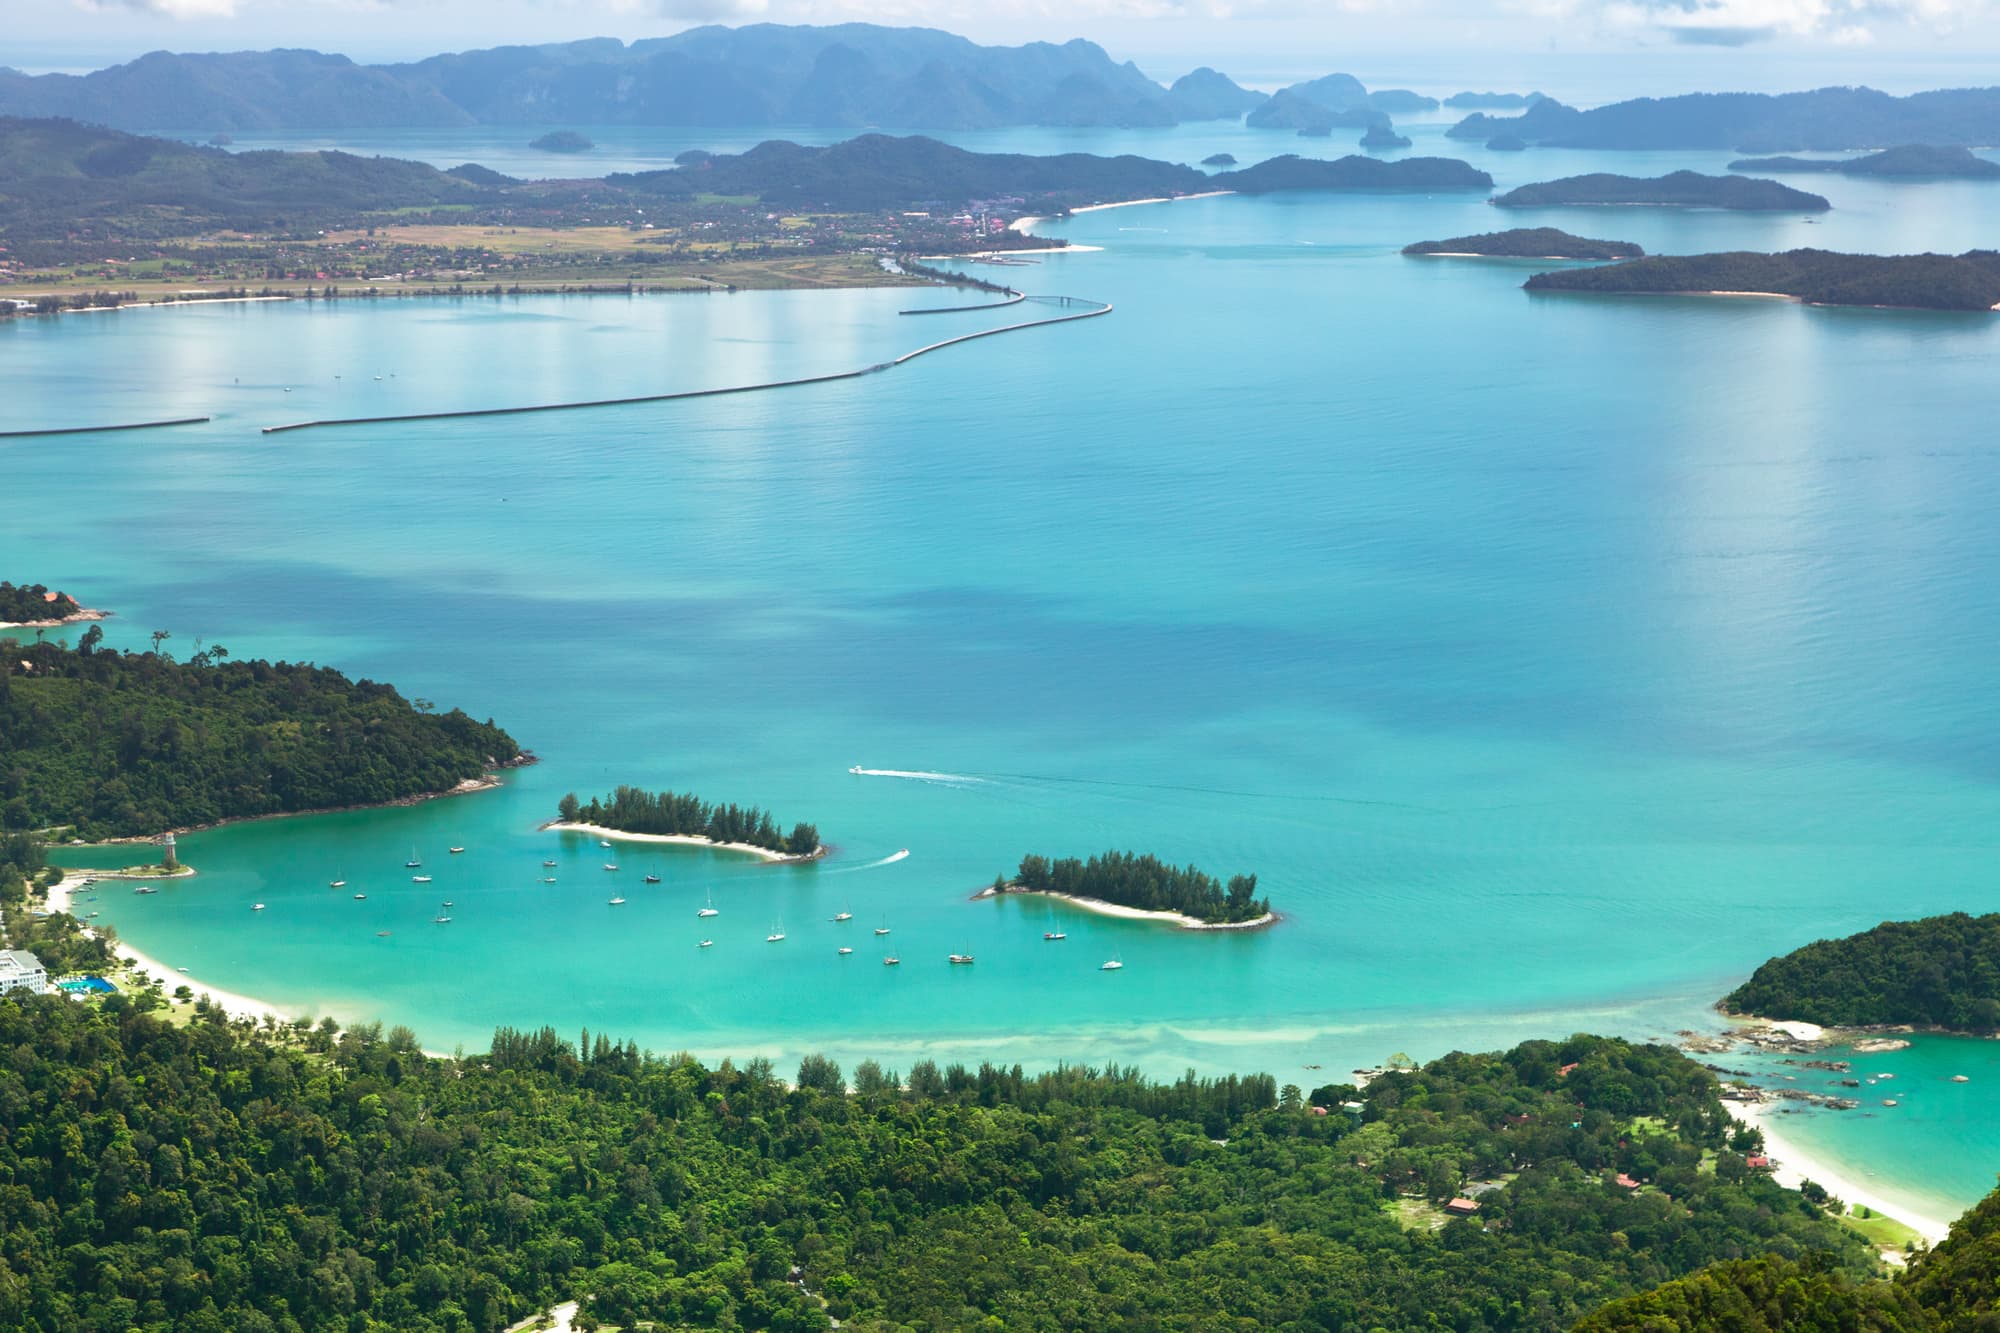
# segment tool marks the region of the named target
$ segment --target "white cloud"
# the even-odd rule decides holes
[[[97,11],[125,9],[175,19],[189,20],[233,17],[238,11],[238,0],[77,0],[81,8]]]
[[[1781,37],[1851,46],[1871,43],[1879,29],[1898,26],[1942,36],[1968,21],[1991,15],[2000,4],[1993,0],[1607,0],[1527,0],[1522,9],[1571,23],[1592,23],[1612,36],[1631,36],[1654,32],[1692,44],[1736,45]]]

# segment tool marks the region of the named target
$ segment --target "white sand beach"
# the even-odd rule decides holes
[[[716,842],[704,837],[689,835],[663,835],[632,833],[585,823],[555,821],[542,826],[544,831],[580,832],[611,841],[680,845],[745,853],[771,863],[801,862],[819,859],[827,854],[828,849],[824,844],[810,856],[794,856],[749,844]]]
[[[1275,923],[1280,918],[1276,912],[1270,912],[1249,921],[1220,923],[1206,922],[1188,915],[1172,911],[1141,909],[1097,899],[1055,892],[1020,889],[1004,890],[1004,896],[1035,896],[1058,900],[1096,914],[1123,919],[1148,921],[1172,924],[1182,929],[1211,931],[1258,929]],[[975,895],[975,899],[1003,896],[1003,892],[989,886]]]
[[[1941,1241],[1948,1235],[1951,1222],[1918,1212],[1904,1204],[1888,1200],[1857,1180],[1855,1175],[1822,1156],[1815,1156],[1775,1124],[1783,1119],[1767,1104],[1727,1103],[1732,1118],[1763,1131],[1768,1155],[1773,1159],[1773,1174],[1778,1184],[1795,1189],[1804,1178],[1812,1180],[1852,1207],[1864,1207],[1907,1225],[1932,1245]]]

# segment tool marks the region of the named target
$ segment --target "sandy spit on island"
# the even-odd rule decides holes
[[[678,845],[745,853],[771,863],[801,863],[819,859],[827,855],[829,848],[823,843],[813,854],[798,856],[774,851],[751,844],[717,842],[703,836],[691,835],[667,835],[634,833],[578,822],[566,822],[558,820],[541,825],[543,831],[577,832],[612,841]]]
[[[1774,1160],[1773,1178],[1783,1187],[1797,1189],[1801,1181],[1809,1178],[1852,1207],[1863,1207],[1906,1224],[1934,1246],[1948,1235],[1951,1223],[1916,1211],[1905,1204],[1891,1201],[1873,1191],[1827,1157],[1814,1155],[1773,1123],[1780,1118],[1768,1104],[1731,1102],[1724,1103],[1733,1119],[1763,1131],[1767,1153]]]
[[[77,612],[65,617],[21,622],[0,622],[0,630],[23,628],[32,629],[44,629],[107,619],[111,613],[89,608],[81,608]]]
[[[996,890],[990,885],[972,896],[976,899],[1004,896],[1030,896],[1054,899],[1096,914],[1123,919],[1168,923],[1187,930],[1224,931],[1259,929],[1276,923],[1281,918],[1275,911],[1245,922],[1206,922],[1188,915],[1172,911],[1143,909],[1092,898],[1056,892],[1019,889]]]

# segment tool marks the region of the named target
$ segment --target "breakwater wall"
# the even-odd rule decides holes
[[[854,370],[761,383],[594,400],[305,421],[264,427],[260,433],[269,434],[345,426],[364,426],[541,413],[657,403],[769,391],[849,380],[893,369],[928,354],[979,339],[1104,316],[1113,312],[1112,304],[1071,297],[1023,298],[1065,309],[1065,313],[967,333],[926,345],[890,360]]]
[[[15,439],[150,430],[210,422],[209,416],[123,424],[6,430],[0,430],[0,439]]]

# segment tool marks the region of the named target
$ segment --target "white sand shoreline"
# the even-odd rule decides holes
[[[1726,1106],[1733,1119],[1763,1131],[1767,1152],[1774,1162],[1773,1178],[1784,1187],[1796,1189],[1804,1178],[1812,1180],[1852,1207],[1863,1207],[1909,1226],[1933,1246],[1947,1237],[1951,1223],[1920,1212],[1903,1203],[1888,1200],[1859,1181],[1831,1159],[1812,1153],[1773,1124],[1777,1117],[1769,1104],[1728,1102]]]
[[[1145,198],[1071,207],[1068,211],[1070,216],[1118,208],[1221,197],[1237,193],[1231,190],[1212,190],[1181,195]],[[1028,215],[1015,219],[1008,224],[1008,230],[1025,233],[1037,223],[1053,220],[1048,217]]]
[[[812,855],[800,856],[777,852],[751,844],[717,842],[701,836],[689,835],[668,835],[633,833],[580,822],[567,822],[558,820],[541,825],[542,831],[578,832],[613,841],[676,845],[745,853],[771,863],[801,863],[822,858],[829,852],[824,842]]]
[[[80,608],[78,612],[61,618],[15,622],[0,622],[0,630],[23,628],[54,628],[86,622],[101,621],[108,618],[110,613],[89,608]]]
[[[1051,891],[1041,891],[1009,887],[1002,891],[989,886],[974,895],[974,900],[1004,896],[1035,896],[1054,899],[1096,914],[1123,919],[1170,923],[1187,930],[1222,931],[1258,929],[1277,923],[1280,916],[1273,911],[1252,920],[1241,922],[1208,922],[1174,911],[1142,909],[1092,898]]]

